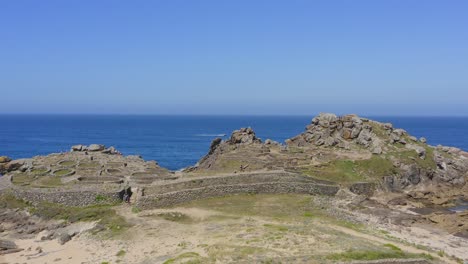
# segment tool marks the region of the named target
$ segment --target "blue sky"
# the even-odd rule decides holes
[[[393,0],[383,1],[219,1],[156,1],[33,1],[19,0],[15,1],[0,1],[0,113],[207,114],[309,114],[320,112],[353,113],[368,115],[468,115],[468,1]]]

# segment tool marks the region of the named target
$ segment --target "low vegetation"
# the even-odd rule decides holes
[[[313,166],[302,168],[301,172],[307,175],[323,180],[344,183],[349,183],[361,181],[373,181],[380,180],[382,176],[394,175],[399,172],[393,165],[391,161],[383,157],[377,156],[373,156],[369,159],[352,161],[354,160],[337,160],[317,166]]]
[[[46,219],[60,219],[65,220],[70,223],[81,221],[99,221],[99,224],[111,235],[118,235],[131,226],[125,221],[125,219],[117,214],[115,210],[109,205],[99,205],[84,207],[74,207],[66,206],[44,202],[43,202],[29,209],[32,213]]]
[[[131,226],[126,222],[124,218],[117,214],[111,205],[105,205],[82,207],[72,207],[49,203],[43,202],[36,205],[33,205],[23,200],[18,199],[11,194],[0,195],[0,209],[22,209],[27,210],[31,213],[45,219],[60,219],[65,220],[70,223],[81,221],[99,221],[99,225],[112,236],[120,234]]]

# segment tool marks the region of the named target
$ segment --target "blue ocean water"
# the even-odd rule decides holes
[[[147,160],[157,160],[161,166],[174,170],[195,164],[201,157],[207,153],[211,140],[220,135],[226,134],[224,138],[228,137],[233,130],[248,126],[252,127],[260,138],[265,139],[269,138],[281,142],[302,132],[313,116],[150,116],[106,115],[0,115],[0,155],[6,155],[15,158],[24,158],[69,150],[72,145],[97,143],[115,147],[126,155],[133,154],[141,155]],[[453,146],[468,150],[468,117],[370,117],[379,121],[393,123],[395,127],[403,128],[417,137],[425,136],[429,143],[435,145],[439,144]]]

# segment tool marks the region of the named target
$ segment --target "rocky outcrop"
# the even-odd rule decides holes
[[[0,163],[0,174],[5,174],[13,171],[20,170],[26,170],[27,168],[28,163],[28,159],[11,160],[12,159],[6,158],[4,163]],[[5,161],[8,160],[10,161]]]
[[[267,152],[269,151],[265,144],[262,143],[261,139],[257,138],[255,133],[252,128],[248,127],[233,131],[229,139],[224,141],[220,138],[215,138],[211,143],[208,154],[201,158],[198,163],[194,166],[184,169],[184,172],[190,172],[199,169],[211,169],[214,164],[219,161],[222,155],[226,153],[234,151],[239,148],[249,148],[249,155],[256,151],[263,151]],[[278,144],[275,142],[268,139],[268,144],[273,145]],[[242,164],[238,169],[243,172],[248,166],[244,168]]]
[[[253,128],[247,127],[249,128],[242,128],[239,130],[234,131],[231,135],[230,139],[226,143],[233,144],[246,144],[261,143],[261,139],[257,138],[255,132],[251,129]]]
[[[0,156],[0,164],[6,163],[11,161],[11,158],[10,158],[6,156]]]
[[[97,144],[92,144],[88,146],[84,145],[76,145],[72,146],[70,151],[73,152],[100,152],[106,154],[118,155],[122,155],[122,153],[117,150],[113,147],[106,148],[106,146],[105,145]]]
[[[388,123],[381,123],[362,118],[352,114],[343,116],[338,116],[334,114],[326,113],[320,113],[317,117],[313,118],[311,124],[307,126],[305,132],[297,136],[286,141],[287,145],[298,146],[304,146],[308,144],[312,144],[316,146],[335,147],[346,149],[351,149],[352,145],[363,147],[370,150],[374,154],[382,154],[385,150],[385,144],[407,144],[408,133],[402,129],[394,129],[392,124]]]
[[[322,113],[312,120],[311,124],[307,126],[305,132],[297,136],[286,141],[287,145],[303,146],[307,144],[312,144],[316,146],[337,147],[339,148],[350,149],[351,144],[360,145],[373,151],[373,153],[378,154],[382,153],[382,142],[373,132],[373,127],[370,125],[368,120],[359,117],[355,115],[348,115],[339,117],[334,114],[326,113]],[[391,124],[383,124],[381,125],[387,129],[392,129]]]
[[[0,240],[0,255],[5,254],[13,253],[18,252],[24,250],[19,248],[18,247],[13,241],[5,240]]]

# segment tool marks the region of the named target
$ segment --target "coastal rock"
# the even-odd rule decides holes
[[[261,139],[257,138],[255,132],[249,127],[247,128],[242,128],[239,130],[234,131],[231,135],[230,139],[227,142],[230,144],[246,144],[261,143]]]
[[[349,149],[351,145],[348,142],[363,146],[369,148],[373,146],[372,142],[378,139],[372,131],[373,130],[372,126],[368,124],[369,120],[366,119],[365,121],[356,115],[352,114],[339,117],[334,114],[326,113],[322,113],[313,118],[311,124],[306,127],[306,131],[302,134],[290,139],[285,142],[289,145],[302,146],[308,143],[317,146],[335,147]],[[377,153],[382,153],[378,148],[374,151]]]
[[[24,250],[19,248],[18,247],[14,242],[9,240],[5,240],[1,239],[0,242],[0,255],[5,254],[15,253]]]
[[[106,154],[117,155],[122,155],[122,153],[114,148],[115,147],[110,146],[112,147],[107,148],[103,150],[102,149],[102,153]]]
[[[221,138],[216,138],[211,142],[209,150],[209,154],[215,153],[214,152],[219,145],[221,144],[222,140]]]
[[[426,143],[427,142],[426,138],[422,137],[418,140],[422,143]]]
[[[425,159],[426,157],[426,149],[423,147],[417,145],[413,145],[409,144],[408,146],[407,144],[407,148],[415,150],[418,154],[418,155],[421,159]]]
[[[393,129],[393,125],[390,123],[385,123],[382,125],[385,130],[392,130]]]
[[[68,233],[62,233],[64,234],[60,234],[60,237],[59,235],[58,240],[59,244],[63,245],[72,239],[72,235],[71,237]]]
[[[75,145],[71,147],[71,151],[73,152],[74,151],[85,151],[83,150],[87,147],[83,145]]]
[[[267,145],[278,145],[276,146],[282,145],[278,142],[270,139],[266,139],[264,144]]]
[[[0,156],[0,163],[6,163],[11,161],[11,158],[10,158],[6,156]]]
[[[26,160],[25,159],[21,159],[19,160],[15,160],[8,162],[4,163],[0,163],[0,174],[2,174],[18,170],[20,169],[26,164]]]
[[[101,151],[105,149],[105,146],[100,144],[92,144],[90,145],[89,145],[87,149],[89,150],[87,151]]]

